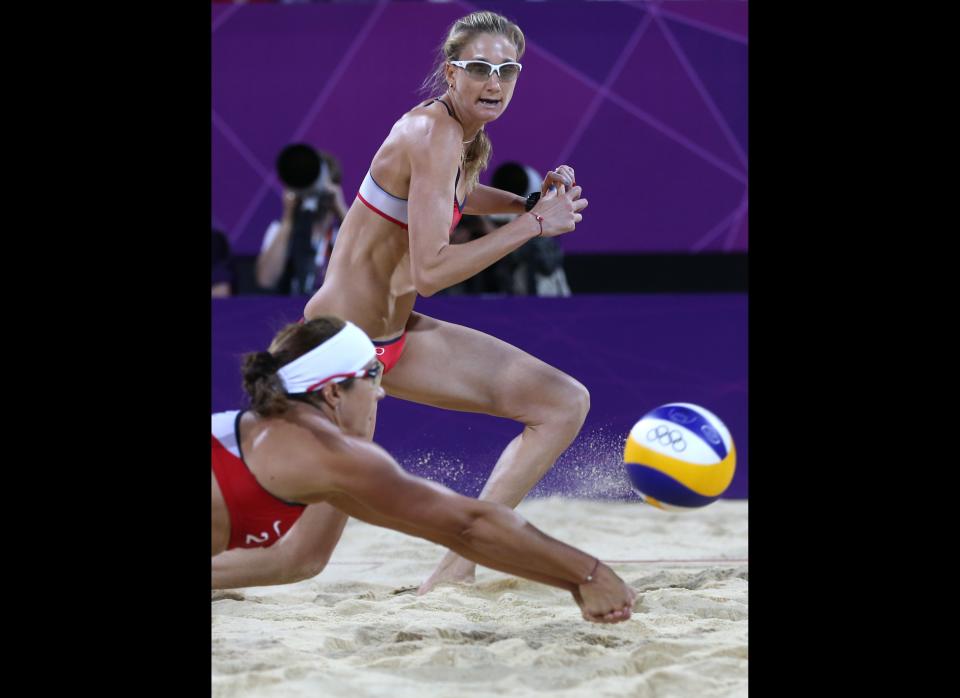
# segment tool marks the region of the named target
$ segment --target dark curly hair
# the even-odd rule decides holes
[[[341,319],[330,315],[301,323],[291,323],[280,330],[274,338],[267,351],[246,354],[243,358],[242,372],[244,388],[249,397],[251,409],[263,416],[275,416],[285,413],[290,407],[290,400],[313,402],[319,396],[301,395],[288,395],[277,372],[283,366],[305,354],[339,332],[347,324]],[[354,379],[347,379],[340,384],[347,390],[351,387]]]

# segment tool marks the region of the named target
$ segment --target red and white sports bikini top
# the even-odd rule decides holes
[[[363,204],[382,217],[398,225],[404,229],[408,229],[408,201],[393,195],[382,188],[374,179],[369,170],[361,185],[357,196]],[[453,217],[450,229],[451,234],[462,217],[462,209],[466,201],[466,196],[462,204],[456,200],[456,188],[459,182],[460,172],[458,168],[455,184],[453,207]],[[446,103],[438,99],[434,99],[446,107],[451,117],[456,118]]]

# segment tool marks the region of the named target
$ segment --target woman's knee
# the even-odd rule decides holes
[[[531,419],[527,423],[547,424],[575,432],[579,431],[585,420],[590,408],[590,395],[588,389],[580,382],[565,374],[558,373],[544,384],[538,392],[540,398],[536,407],[531,413]]]
[[[566,394],[564,401],[567,406],[571,420],[577,424],[577,430],[584,423],[590,408],[590,394],[587,388],[580,382],[568,376],[567,377],[569,385],[566,389]]]

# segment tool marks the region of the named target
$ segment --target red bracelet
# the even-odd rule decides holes
[[[529,214],[535,217],[540,227],[540,232],[537,236],[542,236],[543,231],[542,226],[543,216],[536,214],[531,211],[528,211]]]
[[[593,581],[593,576],[597,569],[600,563],[599,558],[597,558],[593,569],[590,574],[586,578],[586,580],[582,583],[585,584]]]

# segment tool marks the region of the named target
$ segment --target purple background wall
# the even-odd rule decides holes
[[[621,464],[625,437],[634,423],[648,411],[665,402],[684,401],[702,405],[719,416],[732,432],[738,454],[737,471],[726,498],[747,498],[748,446],[747,382],[747,298],[745,294],[592,296],[559,299],[526,297],[501,298],[435,297],[418,300],[417,311],[493,334],[550,363],[580,380],[591,391],[591,411],[580,435],[536,489],[533,494],[562,493],[572,496],[604,498],[634,498]],[[475,497],[505,445],[521,430],[516,422],[487,416],[446,411],[386,397],[381,403],[375,440],[392,453],[405,468]],[[280,326],[299,319],[306,299],[253,296],[212,301],[212,411],[235,409],[245,405],[239,371],[241,353],[264,349]]]
[[[591,205],[576,233],[559,238],[566,252],[668,252],[745,251],[747,247],[747,4],[745,0],[571,3],[488,2],[249,5],[212,5],[212,225],[227,232],[236,253],[255,254],[270,220],[279,215],[281,190],[272,169],[276,155],[287,142],[307,141],[340,157],[343,166],[345,195],[352,200],[372,157],[395,120],[419,101],[418,87],[431,68],[435,50],[453,19],[477,9],[494,9],[519,23],[528,40],[523,69],[510,109],[488,127],[495,149],[484,183],[498,163],[518,159],[543,172],[565,161],[574,166]]]

